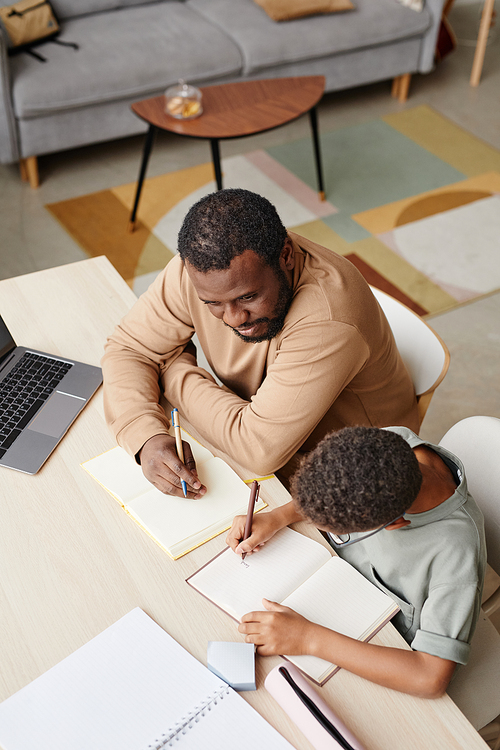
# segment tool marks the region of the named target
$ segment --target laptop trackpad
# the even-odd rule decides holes
[[[85,400],[65,395],[56,391],[50,398],[30,424],[27,429],[33,430],[55,438],[59,438],[63,434],[85,404]]]

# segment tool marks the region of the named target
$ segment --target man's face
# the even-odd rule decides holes
[[[247,250],[233,259],[228,269],[205,272],[198,271],[186,261],[186,269],[201,301],[209,307],[211,313],[229,327],[246,343],[256,343],[274,338],[282,328],[293,294],[291,283],[291,268],[293,268],[293,257],[290,246],[286,244],[280,260],[280,268],[275,270],[270,267],[252,250]]]

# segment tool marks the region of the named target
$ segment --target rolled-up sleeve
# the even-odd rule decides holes
[[[476,582],[469,584],[465,583],[457,586],[443,585],[432,588],[421,612],[420,629],[416,631],[411,647],[415,650],[424,652],[465,665],[469,658],[472,625],[476,622],[480,599]]]

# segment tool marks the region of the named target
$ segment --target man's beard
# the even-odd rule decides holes
[[[260,342],[273,339],[282,330],[293,296],[293,290],[289,283],[285,274],[280,267],[274,271],[278,278],[280,283],[278,291],[278,299],[273,314],[272,318],[264,317],[251,322],[252,325],[267,323],[268,325],[266,333],[260,336],[251,337],[242,335],[238,330],[224,323],[228,327],[242,340],[247,343],[260,343]]]

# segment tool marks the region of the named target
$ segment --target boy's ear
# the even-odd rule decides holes
[[[401,516],[401,517],[397,519],[386,527],[386,530],[390,531],[391,530],[396,530],[404,527],[410,525],[410,521]]]

